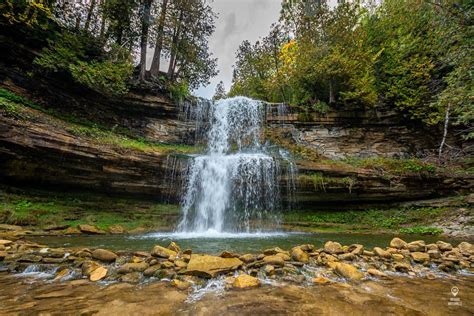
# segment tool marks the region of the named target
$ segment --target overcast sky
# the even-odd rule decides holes
[[[215,0],[212,4],[213,9],[218,15],[215,32],[210,40],[210,48],[214,56],[218,58],[218,64],[219,74],[211,80],[211,84],[206,87],[202,87],[195,92],[196,95],[208,98],[213,96],[217,83],[222,80],[227,91],[229,90],[232,78],[232,66],[235,61],[235,54],[238,47],[242,41],[247,40],[253,43],[259,38],[267,35],[270,29],[271,24],[277,22],[281,5],[281,0]]]

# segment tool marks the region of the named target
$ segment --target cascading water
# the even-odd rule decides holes
[[[260,226],[263,220],[267,223],[275,222],[278,217],[274,215],[279,206],[279,187],[278,182],[279,170],[278,159],[270,155],[261,141],[264,116],[264,108],[261,102],[242,97],[221,100],[210,104],[208,110],[210,118],[208,134],[208,149],[206,154],[194,157],[188,169],[188,177],[185,194],[182,203],[183,217],[178,227],[179,232],[203,233],[208,232],[249,232],[256,229],[251,223],[256,223]]]

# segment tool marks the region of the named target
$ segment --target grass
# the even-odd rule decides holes
[[[179,215],[179,207],[175,205],[157,203],[152,201],[118,198],[100,195],[62,193],[49,193],[37,191],[27,193],[23,192],[5,193],[0,197],[0,223],[28,226],[33,226],[43,228],[54,225],[63,225],[76,226],[80,224],[91,224],[103,229],[119,224],[128,229],[140,227],[151,229],[155,228],[168,229],[174,225]]]
[[[448,209],[443,207],[421,207],[417,208],[411,207],[410,208],[392,209],[373,209],[357,211],[304,211],[288,213],[284,215],[284,223],[290,225],[313,227],[322,230],[377,231],[395,232],[417,234],[441,234],[442,230],[430,227],[426,225],[445,215]]]
[[[78,118],[72,115],[65,115],[51,109],[47,109],[23,97],[17,95],[7,90],[0,88],[0,109],[2,109],[9,115],[19,119],[31,119],[31,114],[26,111],[25,107],[34,109],[59,120],[67,131],[72,134],[81,137],[85,137],[95,142],[106,145],[110,145],[126,149],[145,151],[151,151],[167,153],[174,152],[185,154],[195,153],[201,151],[202,147],[179,144],[167,144],[149,141],[143,138],[133,137],[128,129],[120,128],[111,130],[95,122]]]

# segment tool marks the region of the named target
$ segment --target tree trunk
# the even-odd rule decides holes
[[[102,8],[101,18],[100,35],[99,35],[102,40],[106,39],[105,38],[105,32],[106,20],[106,16],[103,9]],[[101,1],[102,5],[104,5],[104,2],[106,1]]]
[[[150,74],[153,76],[158,76],[160,69],[160,65],[161,53],[163,46],[163,37],[164,27],[166,19],[168,0],[163,0],[161,7],[160,17],[158,23],[157,32],[157,36],[154,54],[150,70]]]
[[[92,19],[93,12],[95,8],[96,4],[96,0],[91,0],[91,2],[87,16],[84,28],[87,32],[88,31],[90,24],[90,23]]]
[[[329,102],[330,104],[334,104],[335,102],[335,96],[333,82],[332,80],[329,80]]]
[[[140,68],[140,80],[143,81],[145,80],[146,72],[146,59],[147,51],[148,35],[150,20],[150,13],[152,2],[154,0],[142,0],[142,18],[141,37],[141,41]]]
[[[443,135],[441,143],[439,149],[438,157],[439,161],[441,161],[442,153],[443,148],[445,144],[448,131],[449,120],[450,116],[450,112],[451,104],[448,104],[446,111],[445,118]]]
[[[181,26],[184,12],[184,8],[180,11],[180,15],[178,21],[178,25],[176,26],[176,30],[173,36],[173,39],[171,49],[169,66],[168,71],[168,76],[171,81],[173,79],[174,71],[176,64],[177,50],[177,46],[181,31]]]

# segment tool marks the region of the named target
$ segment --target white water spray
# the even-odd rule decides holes
[[[183,217],[178,227],[178,232],[195,233],[249,232],[254,229],[252,223],[256,223],[261,227],[263,220],[267,224],[276,221],[276,211],[280,205],[278,180],[279,172],[278,160],[269,154],[261,142],[264,117],[264,108],[261,102],[242,97],[238,97],[219,101],[210,104],[210,108],[203,110],[209,113],[210,119],[207,136],[208,140],[208,149],[206,154],[194,158],[189,166],[186,192],[182,201]]]

